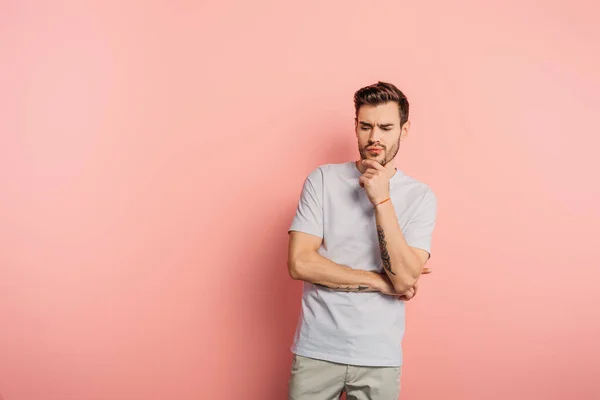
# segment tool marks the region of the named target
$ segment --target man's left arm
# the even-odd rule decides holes
[[[431,238],[436,219],[437,203],[436,198],[432,191],[428,188],[421,199],[416,214],[404,229],[404,233],[399,225],[397,216],[393,205],[389,198],[389,179],[384,168],[374,160],[363,160],[363,164],[369,168],[360,178],[360,183],[365,189],[369,198],[375,207],[375,213],[378,239],[383,267],[398,292],[404,292],[414,287],[422,273],[427,273],[425,266],[430,257]]]
[[[375,207],[377,232],[383,267],[398,292],[404,292],[414,287],[424,270],[426,264],[430,256],[429,252],[420,248],[410,246],[407,242],[398,223],[397,216],[392,202],[388,201]]]

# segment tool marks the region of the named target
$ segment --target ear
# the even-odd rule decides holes
[[[408,135],[411,123],[410,124],[410,120],[409,120],[402,126],[401,130],[401,134],[400,137],[402,140],[405,139]]]

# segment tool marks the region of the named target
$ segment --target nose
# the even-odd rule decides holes
[[[378,127],[374,127],[371,131],[370,133],[369,140],[371,143],[375,143],[379,142],[381,137],[382,133]]]

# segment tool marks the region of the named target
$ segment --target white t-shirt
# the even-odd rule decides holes
[[[291,351],[302,356],[346,364],[365,366],[402,366],[402,341],[405,330],[405,303],[396,297],[374,292],[346,292],[320,287],[304,281],[301,312]],[[305,180],[295,216],[289,230],[304,232],[324,239],[318,253],[336,263],[357,269],[382,272],[382,264],[376,228],[375,211],[359,181],[361,174],[353,161],[339,164],[327,164],[314,169]],[[404,238],[410,246],[431,252],[431,240],[436,217],[436,197],[428,186],[408,176],[398,170],[390,180],[390,195]]]

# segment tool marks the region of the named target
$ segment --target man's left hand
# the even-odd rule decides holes
[[[366,171],[359,177],[360,186],[365,188],[368,197],[372,204],[376,205],[390,196],[389,180],[386,169],[379,163],[373,160],[362,160],[362,164],[367,167]]]

